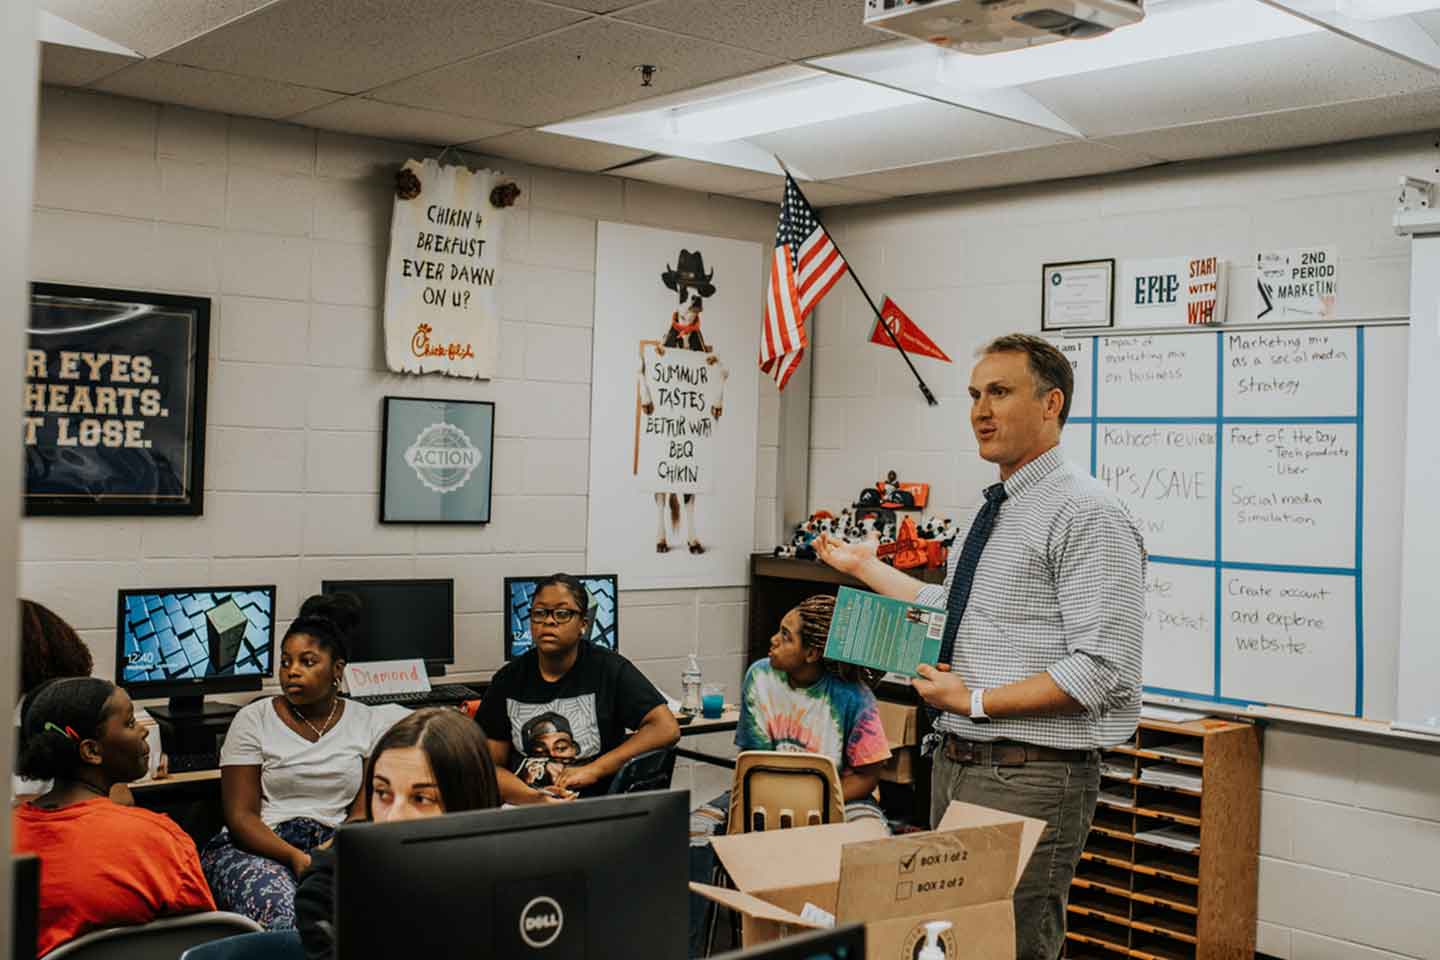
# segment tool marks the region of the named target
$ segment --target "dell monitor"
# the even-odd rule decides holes
[[[443,675],[445,666],[454,663],[454,579],[387,579],[383,580],[328,580],[321,582],[322,593],[349,593],[360,599],[361,613],[359,625],[347,641],[349,660],[356,663],[408,659],[423,659],[431,675]]]
[[[859,924],[853,924],[848,926],[785,938],[750,949],[721,955],[715,960],[865,960],[865,927]]]
[[[684,958],[688,950],[688,791],[678,790],[629,794],[556,804],[465,812],[418,820],[343,825],[336,836],[336,960],[391,956],[440,957],[463,955],[521,960],[632,960],[637,957]]]
[[[150,709],[162,721],[228,716],[238,709],[228,704],[205,703],[205,695],[241,691],[258,691],[273,672],[275,585],[131,589],[118,592],[116,680],[134,699],[169,697],[169,706]]]
[[[530,629],[530,609],[537,587],[547,577],[510,577],[505,579],[503,600],[506,620],[505,657],[509,661],[529,651],[533,645]],[[588,641],[618,653],[618,577],[614,573],[577,576],[589,595],[591,626]]]

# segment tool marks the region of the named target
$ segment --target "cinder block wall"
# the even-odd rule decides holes
[[[94,651],[97,675],[113,676],[115,591],[125,587],[226,583],[276,583],[282,623],[329,577],[453,577],[456,582],[456,670],[461,678],[486,676],[502,664],[502,577],[584,568],[586,546],[591,362],[596,223],[613,220],[762,242],[762,252],[773,240],[776,211],[772,205],[495,160],[487,164],[517,178],[524,192],[507,228],[499,377],[490,383],[391,375],[385,371],[380,321],[394,167],[408,157],[433,154],[433,149],[48,87],[41,101],[31,274],[33,279],[205,295],[213,298],[204,516],[200,518],[28,519],[22,525],[21,594],[51,605],[80,631]],[[493,522],[483,529],[378,524],[381,400],[385,394],[497,401]],[[746,588],[626,592],[621,585],[621,650],[674,696],[685,655],[698,652],[706,677],[738,687],[743,664]],[[761,377],[756,544],[765,550],[775,544],[779,397],[772,382]],[[728,771],[712,768],[702,793],[728,781]],[[676,785],[688,785],[689,767],[683,763]]]
[[[1255,285],[1253,259],[1256,250],[1334,242],[1341,262],[1342,317],[1406,316],[1409,311],[1409,249],[1389,225],[1399,175],[1432,176],[1437,160],[1431,136],[1409,136],[993,191],[827,211],[827,224],[873,290],[893,296],[956,361],[951,367],[922,358],[915,361],[942,402],[928,410],[898,356],[866,343],[874,319],[850,285],[841,285],[818,307],[812,411],[811,508],[835,507],[889,469],[931,483],[936,509],[966,523],[995,472],[978,458],[967,418],[971,350],[987,339],[1010,330],[1038,330],[1041,263],[1101,256],[1132,257],[1217,253],[1233,265],[1230,292],[1232,318],[1243,316]],[[1258,949],[1291,960],[1369,960],[1440,955],[1440,751],[1393,742],[1352,740],[1296,727],[1271,727],[1265,735]],[[1393,702],[1394,690],[1386,681],[1366,702]],[[1416,322],[1434,322],[1434,305],[1416,305]]]

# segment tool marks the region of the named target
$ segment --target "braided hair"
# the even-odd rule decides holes
[[[23,709],[21,720],[21,750],[18,772],[31,780],[50,780],[70,776],[85,764],[79,753],[81,740],[99,738],[106,718],[106,705],[117,688],[113,683],[99,678],[85,677],[68,677],[48,681],[32,692]]]
[[[874,689],[883,676],[881,672],[857,665],[823,658],[823,654],[835,606],[835,597],[828,595],[814,595],[804,600],[796,607],[801,621],[800,634],[802,645],[807,648],[814,648],[822,651],[822,664],[826,671],[846,681],[862,683]]]

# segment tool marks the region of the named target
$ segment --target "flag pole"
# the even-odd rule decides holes
[[[895,348],[900,353],[916,380],[918,386],[929,406],[938,406],[938,401],[919,373],[908,353],[900,343],[894,332],[885,321],[881,312],[860,280],[856,271],[840,249],[833,236],[826,230],[830,243],[847,266],[847,271],[866,300],[881,327],[885,330]],[[797,192],[804,196],[790,171],[779,157],[774,157],[784,172],[787,179],[795,185]],[[824,230],[823,223],[811,204],[810,206],[817,223]],[[807,197],[806,204],[810,205]]]

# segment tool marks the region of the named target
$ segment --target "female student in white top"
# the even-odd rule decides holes
[[[346,655],[343,632],[312,597],[283,638],[277,676],[284,694],[256,701],[241,710],[233,720],[221,751],[222,805],[227,827],[207,844],[200,859],[219,908],[251,917],[268,929],[293,929],[296,879],[310,864],[310,851],[330,838],[338,824],[360,811],[363,762],[383,732],[407,711],[399,707],[373,708],[338,695]]]

